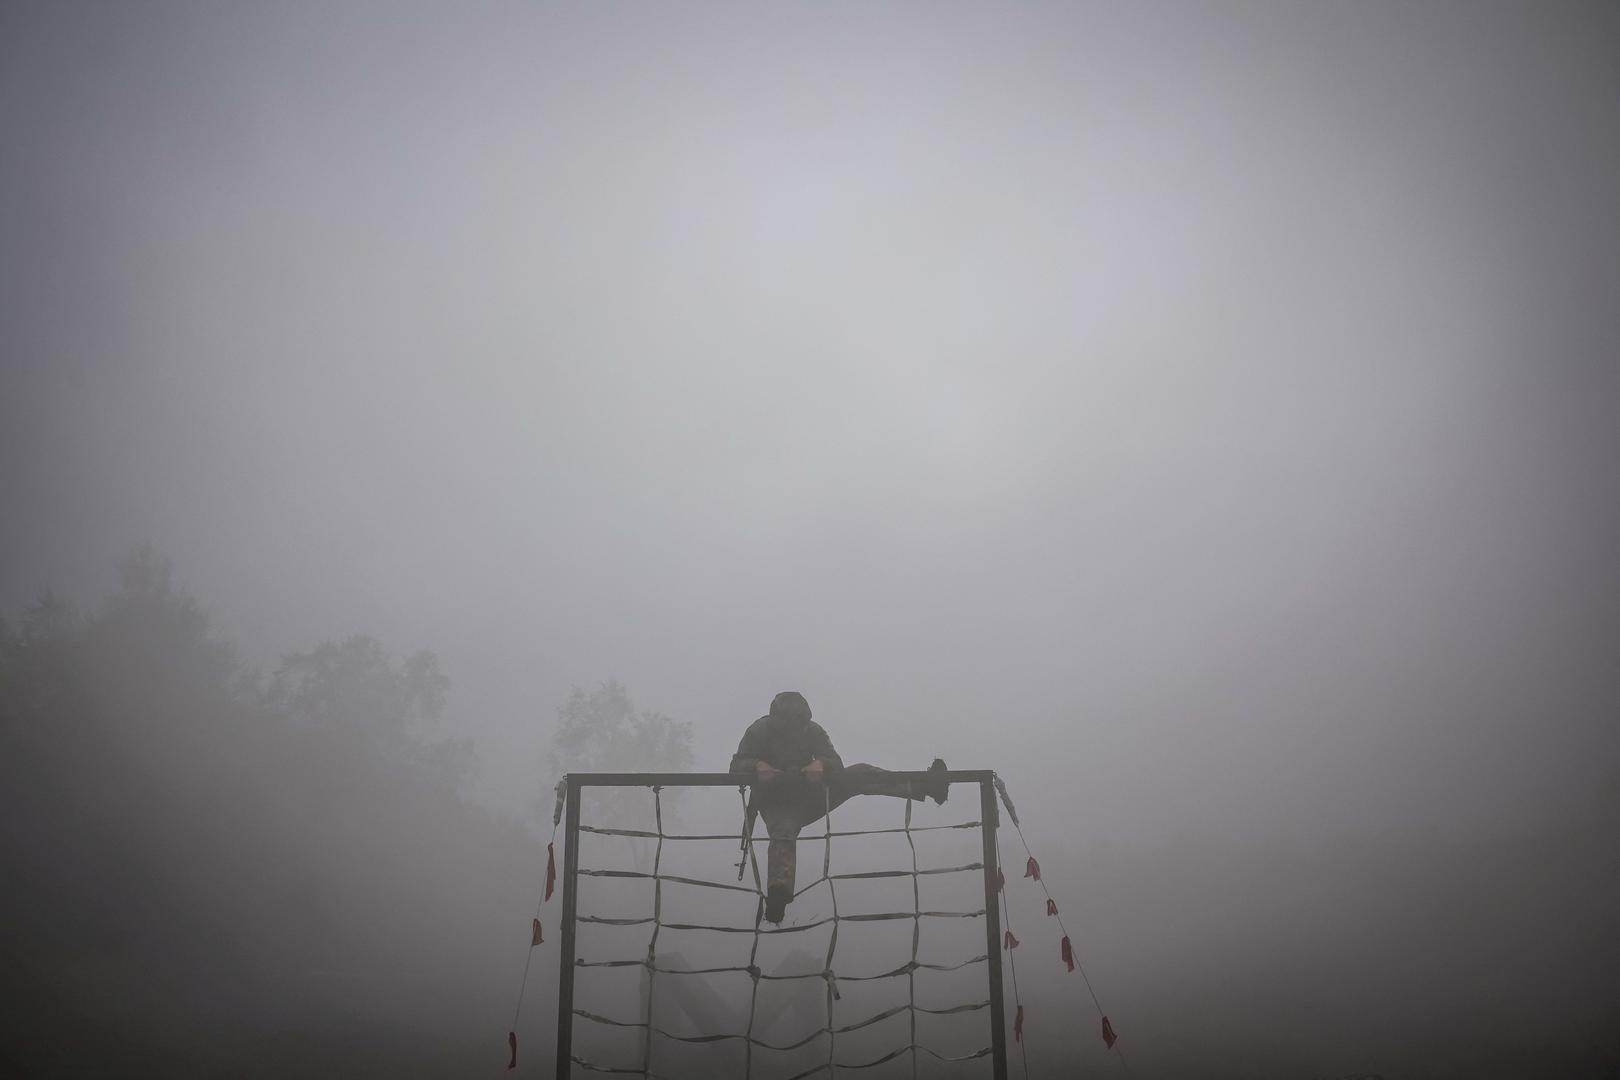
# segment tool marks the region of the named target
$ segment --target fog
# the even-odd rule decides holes
[[[479,1075],[499,1073],[543,868],[564,703],[616,679],[637,709],[690,725],[690,769],[719,770],[778,690],[800,689],[848,762],[998,771],[1136,1076],[1611,1075],[1620,1068],[1620,424],[1620,214],[1620,16],[1603,4],[438,5],[346,4],[0,3],[0,732],[6,748],[4,1071],[27,1075]],[[1035,886],[1008,873],[1032,1074],[1122,1073],[1079,978],[1064,971]],[[523,1075],[549,1075],[557,949],[536,948],[520,1021]]]

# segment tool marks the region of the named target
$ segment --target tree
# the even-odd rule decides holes
[[[510,925],[527,934],[521,901],[540,852],[527,831],[463,800],[422,762],[435,749],[416,732],[440,716],[448,684],[431,653],[393,659],[371,638],[355,637],[287,657],[268,689],[245,689],[230,650],[160,556],[143,549],[120,566],[115,593],[80,612],[50,594],[0,624],[0,937],[0,1075],[458,1076],[466,1073],[467,1045],[483,1045],[491,1000],[509,1008]]]
[[[655,712],[638,712],[625,687],[612,678],[588,693],[576,686],[558,709],[558,726],[552,739],[547,763],[553,775],[569,772],[625,772],[686,771],[693,765],[692,725]],[[620,790],[600,789],[584,792],[585,812],[593,822],[628,828],[634,819],[634,805]]]
[[[376,639],[365,635],[353,635],[340,642],[324,642],[310,652],[287,655],[274,676],[270,692],[291,718],[308,723],[348,723],[376,732],[406,732],[416,726],[440,719],[450,681],[439,669],[437,658],[430,650],[418,651],[397,668]]]
[[[637,712],[624,685],[610,678],[588,694],[576,686],[558,710],[559,724],[553,737],[551,763],[558,771],[682,771],[692,764],[692,725],[655,712]]]
[[[288,655],[269,683],[268,701],[296,723],[347,730],[394,766],[413,770],[456,788],[466,781],[477,765],[469,740],[425,740],[421,734],[441,719],[450,682],[440,669],[435,653],[421,649],[397,665],[374,637],[353,635],[339,642],[324,642],[310,652]]]

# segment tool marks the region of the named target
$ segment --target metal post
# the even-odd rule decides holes
[[[980,781],[986,925],[986,940],[992,1033],[992,1064],[994,1080],[1006,1080],[1008,1075],[1001,948],[1001,921],[998,884],[999,870],[995,840],[998,818],[993,780],[988,776]]]
[[[575,917],[577,897],[581,787],[578,776],[568,775],[567,783],[564,866],[563,870],[559,968],[558,1023],[556,1041],[557,1058],[554,1076],[559,1080],[572,1076],[572,1055],[571,1050],[575,955]]]

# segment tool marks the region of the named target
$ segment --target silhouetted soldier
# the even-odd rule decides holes
[[[796,872],[796,842],[801,829],[856,794],[878,794],[919,800],[930,797],[942,805],[948,794],[945,763],[936,757],[928,771],[935,775],[922,785],[888,779],[889,771],[865,763],[845,766],[824,729],[812,721],[810,707],[802,694],[790,690],[775,695],[768,714],[749,725],[731,762],[730,771],[755,780],[749,811],[763,816],[769,836],[765,920],[779,924],[793,895]]]

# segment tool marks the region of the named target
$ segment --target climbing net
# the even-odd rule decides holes
[[[557,1076],[583,1071],[657,1078],[727,1075],[793,1080],[845,1070],[960,1076],[970,1061],[997,1079],[1006,1075],[992,773],[948,772],[947,781],[980,787],[979,814],[973,821],[912,800],[861,796],[827,812],[801,832],[799,867],[799,881],[786,923],[764,923],[765,890],[758,845],[769,842],[747,811],[747,790],[728,774],[575,774],[565,781],[568,813],[562,889]],[[720,828],[718,791],[690,792],[673,788],[735,789],[730,818],[743,828]],[[890,773],[890,781],[923,791],[927,773]],[[580,797],[583,788],[621,788],[616,800]],[[598,822],[581,820],[585,804],[597,811]],[[623,811],[640,799],[641,818]],[[910,935],[895,935],[896,924],[909,924]]]

